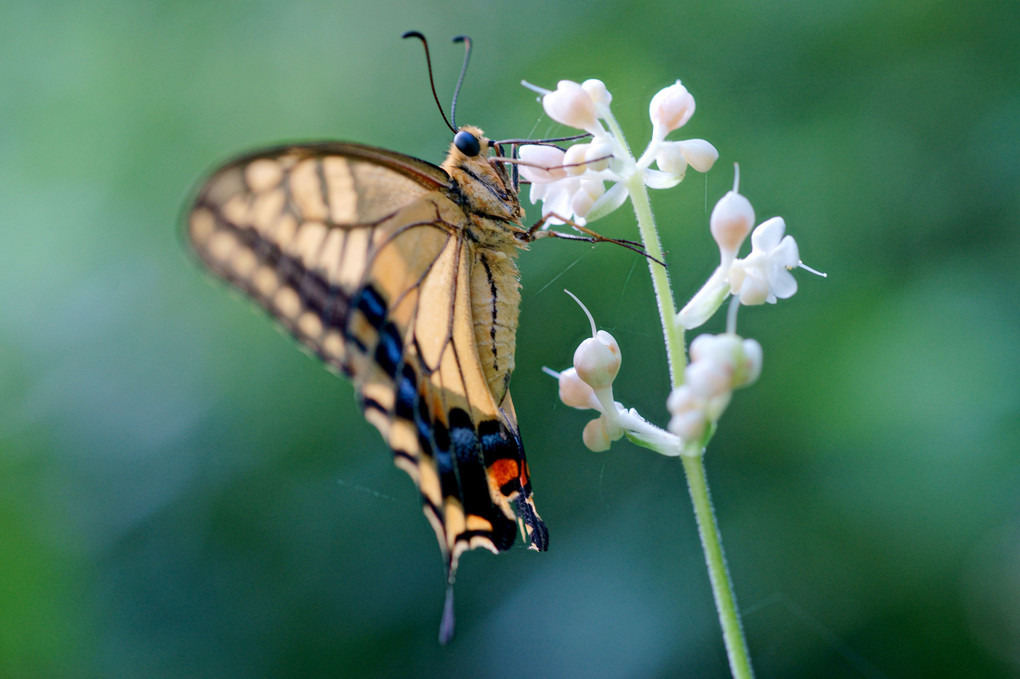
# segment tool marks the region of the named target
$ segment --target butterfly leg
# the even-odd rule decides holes
[[[531,241],[546,237],[553,237],[568,240],[582,241],[591,243],[608,242],[627,248],[665,267],[665,263],[649,255],[641,243],[623,239],[610,238],[571,221],[554,213],[546,214],[537,222],[526,230],[526,240]],[[584,235],[571,234],[554,231],[542,231],[541,227],[551,218],[559,219]]]

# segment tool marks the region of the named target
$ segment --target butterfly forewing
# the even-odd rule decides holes
[[[514,509],[534,548],[545,549],[546,530],[534,509],[526,463],[506,382],[512,363],[512,336],[516,326],[516,300],[498,300],[516,294],[516,269],[468,235],[477,220],[465,211],[464,190],[442,168],[399,154],[348,143],[279,148],[244,157],[216,171],[200,190],[188,219],[189,238],[197,254],[212,271],[241,289],[329,365],[354,379],[366,419],[377,427],[393,451],[396,464],[410,475],[420,490],[424,511],[436,532],[451,581],[461,552],[478,546],[499,552],[511,546],[517,526]],[[509,352],[494,340],[506,330],[508,326],[511,340]],[[480,353],[478,343],[490,335],[494,342]],[[483,368],[480,354],[492,365]]]

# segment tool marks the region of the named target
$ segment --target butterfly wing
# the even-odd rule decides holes
[[[278,148],[238,159],[217,171],[201,188],[188,218],[188,235],[195,252],[212,271],[246,293],[327,364],[353,378],[366,419],[377,427],[392,449],[396,465],[410,474],[420,491],[425,513],[436,532],[451,583],[461,553],[478,546],[497,553],[511,546],[519,522],[536,550],[547,547],[547,532],[534,507],[525,458],[509,393],[493,396],[478,357],[471,296],[473,276],[489,275],[475,263],[486,254],[464,236],[469,218],[451,195],[451,179],[441,168],[404,155],[354,144],[324,144]]]

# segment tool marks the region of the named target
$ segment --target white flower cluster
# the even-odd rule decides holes
[[[628,196],[627,182],[636,177],[649,188],[670,188],[682,180],[689,166],[700,172],[708,171],[718,157],[716,149],[706,140],[664,141],[667,135],[687,122],[696,109],[694,99],[680,81],[658,92],[651,101],[650,116],[653,126],[652,138],[643,154],[635,161],[620,138],[602,124],[612,119],[610,111],[611,95],[600,80],[591,79],[580,84],[567,80],[560,81],[554,91],[533,88],[543,94],[542,101],[545,111],[553,120],[590,133],[590,141],[575,144],[565,151],[554,146],[526,145],[520,148],[520,173],[531,185],[530,199],[532,203],[542,202],[542,212],[547,224],[561,224],[568,220],[579,225],[609,213],[623,204]],[[659,170],[650,168],[654,161]],[[607,191],[606,181],[613,184]]]
[[[574,367],[557,374],[561,400],[572,408],[596,410],[601,414],[584,428],[583,441],[592,451],[602,451],[623,436],[668,455],[701,455],[735,389],[755,382],[762,369],[762,348],[756,340],[740,338],[735,331],[737,306],[770,303],[793,296],[798,286],[790,270],[799,267],[811,270],[800,261],[797,242],[785,232],[785,221],[776,216],[755,227],[755,212],[749,201],[738,192],[739,180],[736,176],[733,189],[719,200],[710,216],[710,231],[720,251],[720,263],[709,279],[672,321],[674,330],[695,328],[706,322],[730,296],[734,297],[725,335],[700,335],[690,344],[690,363],[684,368],[682,384],[673,390],[666,403],[672,418],[665,432],[613,400],[612,385],[621,364],[620,348],[609,333],[597,330],[589,312],[592,334],[574,353]],[[635,161],[609,108],[612,98],[601,80],[588,80],[581,84],[563,80],[554,91],[541,90],[544,109],[553,120],[586,131],[592,139],[564,150],[548,145],[524,145],[520,152],[520,173],[531,182],[531,202],[542,201],[546,224],[569,220],[578,225],[605,215],[645,188],[668,188],[680,182],[689,166],[703,173],[711,168],[719,153],[705,140],[666,141],[667,135],[685,124],[695,112],[694,99],[679,81],[654,95],[649,112],[653,127],[651,142]],[[752,252],[740,259],[737,254],[750,235]],[[670,343],[670,328],[663,328]]]
[[[710,425],[714,425],[728,405],[734,389],[752,384],[760,375],[763,355],[761,345],[753,339],[743,339],[734,334],[708,335],[698,336],[691,344],[690,351],[691,361],[684,370],[684,384],[674,389],[667,400],[667,408],[672,416],[668,426],[669,431],[683,439],[685,446],[700,450]]]

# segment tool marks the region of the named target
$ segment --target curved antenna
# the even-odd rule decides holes
[[[465,35],[458,35],[451,40],[455,43],[463,42],[465,45],[465,53],[461,71],[458,78],[453,96],[451,107],[451,114],[450,116],[453,126],[456,126],[456,108],[460,90],[467,70],[472,49],[472,42],[471,38]]]
[[[430,55],[427,41],[423,34],[417,31],[407,31],[400,37],[405,38],[416,38],[420,40],[424,46],[428,70],[430,84],[434,99],[444,121],[452,132],[456,133],[457,131],[447,118],[437,95],[433,77]]]

